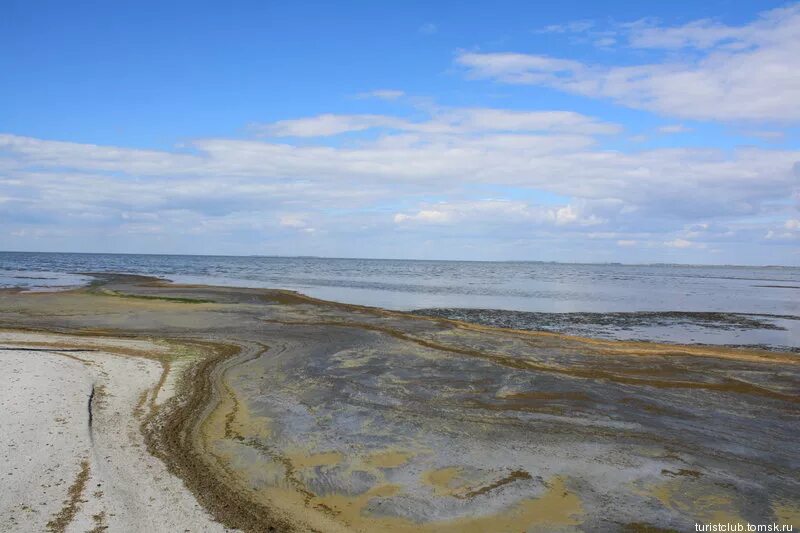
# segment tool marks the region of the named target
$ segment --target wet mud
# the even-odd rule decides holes
[[[196,354],[180,375],[177,397],[158,407],[142,400],[143,426],[151,452],[168,464],[209,512],[224,525],[246,531],[632,531],[693,529],[695,522],[796,523],[800,502],[800,454],[795,443],[800,430],[800,361],[796,354],[775,351],[590,339],[556,333],[509,330],[437,316],[420,316],[322,301],[287,291],[175,285],[144,277],[100,274],[89,288],[57,293],[0,293],[0,327],[163,339],[183,345]],[[740,328],[759,318],[706,317],[715,324],[733,320]]]
[[[531,331],[546,331],[574,335],[623,340],[652,340],[702,344],[696,340],[706,340],[712,343],[731,347],[744,346],[779,351],[791,351],[800,353],[800,338],[794,331],[800,331],[800,316],[767,314],[707,312],[663,311],[613,312],[604,313],[586,312],[551,313],[515,311],[492,309],[450,308],[431,308],[412,311],[415,315],[456,320],[495,327]],[[781,334],[791,328],[792,332]]]

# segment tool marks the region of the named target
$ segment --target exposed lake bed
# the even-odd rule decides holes
[[[531,262],[489,262],[385,260],[317,258],[25,253],[0,252],[0,287],[17,287],[27,290],[58,290],[85,285],[92,280],[80,272],[122,272],[157,277],[179,283],[293,290],[320,299],[401,311],[421,311],[432,315],[518,329],[548,331],[610,339],[757,347],[797,351],[800,347],[800,299],[795,288],[800,285],[800,267],[769,267],[664,265],[574,264]]]
[[[256,532],[271,524],[279,530],[362,531],[486,531],[622,530],[652,526],[683,531],[701,520],[797,523],[800,458],[794,444],[800,425],[800,370],[796,353],[588,339],[555,334],[517,331],[318,300],[287,291],[171,284],[145,277],[99,275],[93,286],[59,293],[2,293],[0,327],[72,334],[78,346],[97,336],[180,343],[184,354],[198,352],[171,369],[177,400],[156,405],[143,429],[149,448],[182,481],[212,517],[229,527]]]
[[[800,316],[746,313],[658,311],[587,313],[553,313],[464,308],[431,308],[411,311],[416,315],[453,319],[495,327],[533,331],[547,331],[582,336],[622,340],[637,340],[750,347],[786,351],[800,352]]]

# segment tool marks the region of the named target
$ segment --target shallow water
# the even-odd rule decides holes
[[[114,271],[158,276],[181,282],[293,289],[323,299],[402,310],[425,308],[470,308],[547,313],[593,313],[661,311],[743,313],[800,317],[800,267],[573,264],[526,262],[477,262],[258,257],[21,253],[0,253],[0,287],[19,286],[28,288],[65,286],[85,283],[87,278],[64,274],[93,271]],[[800,320],[770,317],[762,319],[784,329],[738,328],[715,328],[680,320],[673,324],[661,321],[650,325],[637,321],[637,326],[628,328],[600,323],[589,334],[609,337],[723,344],[761,344],[782,347],[800,347]],[[536,323],[525,326],[536,330]]]

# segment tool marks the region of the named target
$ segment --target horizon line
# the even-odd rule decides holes
[[[742,264],[720,263],[676,263],[670,262],[630,263],[615,261],[594,262],[590,261],[564,261],[537,259],[437,259],[403,258],[371,257],[349,257],[305,255],[255,254],[242,255],[228,254],[167,253],[113,252],[81,252],[6,250],[0,250],[0,254],[54,254],[87,255],[172,256],[181,257],[208,257],[306,259],[343,260],[392,261],[425,262],[510,263],[530,263],[576,265],[617,266],[672,266],[695,267],[728,267],[751,268],[800,268],[800,264],[793,265],[771,264]]]

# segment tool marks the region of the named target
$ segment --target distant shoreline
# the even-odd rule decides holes
[[[634,340],[686,344],[753,347],[781,351],[800,351],[800,305],[795,312],[745,311],[725,311],[697,309],[682,310],[666,308],[640,309],[578,310],[566,311],[558,310],[557,294],[546,297],[555,299],[549,304],[540,304],[539,308],[552,310],[527,310],[518,306],[525,301],[519,298],[493,299],[483,300],[459,296],[460,286],[432,287],[437,291],[446,290],[446,298],[440,298],[440,305],[434,307],[405,305],[392,307],[393,309],[521,330],[539,330],[612,340]],[[312,280],[313,286],[303,286],[302,278],[298,278],[282,287],[277,282],[220,277],[203,277],[168,274],[155,277],[168,281],[217,284],[243,288],[280,288],[296,291],[326,300],[377,307],[388,307],[361,294],[364,290],[398,296],[410,302],[417,298],[420,304],[428,303],[427,298],[412,296],[418,288],[399,275],[392,283],[376,283],[368,281],[344,279],[344,286],[335,278]],[[4,279],[0,270],[0,284],[9,287],[16,282],[16,288],[36,291],[67,290],[92,284],[92,274],[82,271],[67,273],[30,271],[13,271]],[[769,290],[791,289],[797,285],[751,284],[751,287]],[[740,283],[762,279],[751,275],[733,278],[731,282]],[[323,270],[335,267],[326,260],[320,260]],[[469,302],[472,307],[456,306],[460,301]],[[420,285],[419,290],[428,290],[432,288]],[[95,256],[86,256],[93,264]],[[785,276],[771,277],[779,281]],[[464,287],[471,292],[475,287]],[[487,303],[497,306],[485,307]]]
[[[236,258],[293,259],[326,260],[377,261],[426,262],[457,263],[508,263],[556,265],[645,267],[678,267],[696,268],[712,267],[745,268],[788,269],[800,269],[800,263],[794,265],[752,264],[708,263],[683,263],[661,262],[643,263],[572,261],[564,261],[529,259],[495,259],[491,260],[449,259],[354,257],[294,255],[266,255],[254,254],[242,255],[186,253],[176,254],[125,252],[76,252],[42,251],[0,250],[0,254],[42,254],[123,256],[183,257]]]

